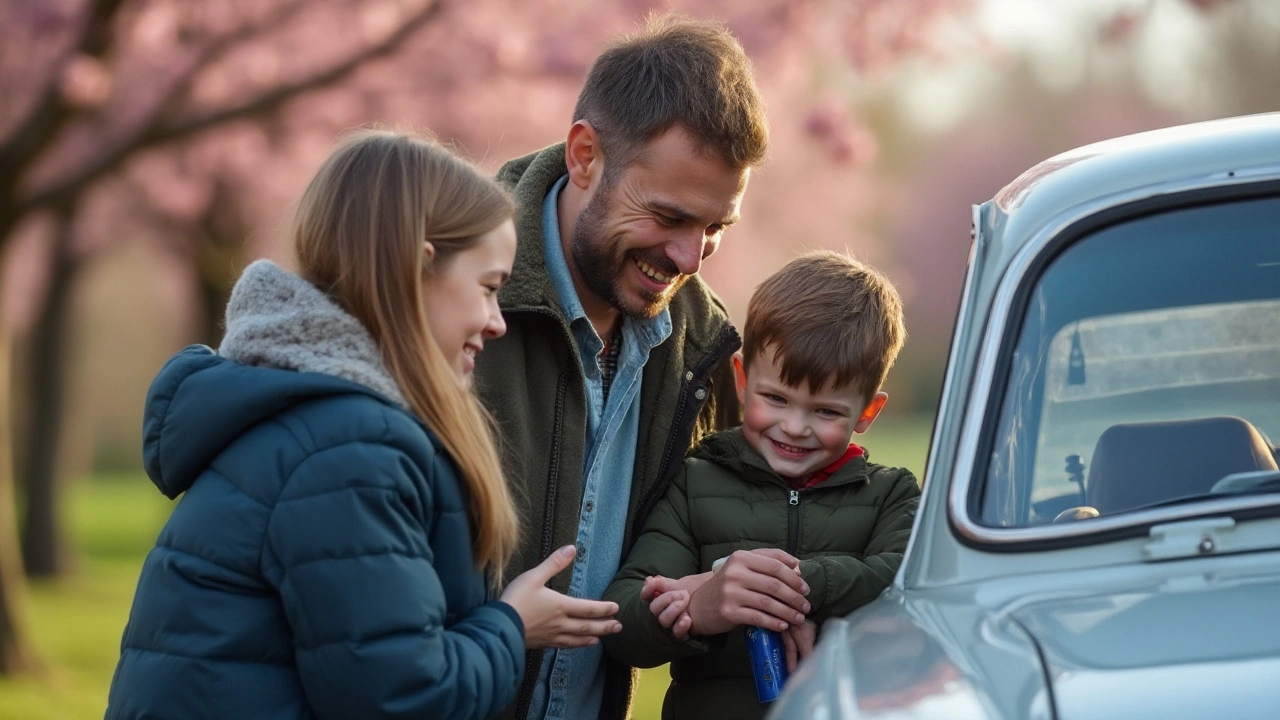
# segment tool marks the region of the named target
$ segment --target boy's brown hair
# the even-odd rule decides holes
[[[726,27],[716,22],[694,20],[679,14],[651,16],[642,30],[620,40],[603,52],[592,65],[574,110],[573,121],[587,119],[598,132],[608,171],[616,175],[640,155],[646,143],[678,123],[701,145],[717,154],[736,170],[757,166],[764,158],[768,141],[768,125],[749,57]]]
[[[748,369],[765,347],[773,345],[780,363],[783,383],[796,388],[805,381],[811,391],[854,384],[866,403],[880,389],[906,338],[901,300],[895,288],[881,273],[847,255],[830,251],[817,251],[796,258],[764,281],[755,291],[749,303],[743,348],[744,364]]]

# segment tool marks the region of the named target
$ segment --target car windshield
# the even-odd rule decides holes
[[[1078,239],[1048,263],[1028,291],[1019,333],[1005,364],[1007,371],[985,481],[977,485],[978,522],[991,527],[1023,527],[1109,516],[1170,503],[1192,502],[1245,492],[1278,492],[1275,438],[1280,438],[1280,198],[1267,197],[1176,209],[1124,221]]]

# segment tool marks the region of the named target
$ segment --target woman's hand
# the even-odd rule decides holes
[[[525,644],[528,649],[553,647],[566,648],[582,647],[597,644],[599,636],[621,631],[621,623],[612,618],[618,611],[617,603],[569,597],[545,586],[548,581],[570,566],[576,552],[574,546],[569,545],[559,549],[539,565],[518,576],[508,584],[500,599],[514,607],[525,626]]]

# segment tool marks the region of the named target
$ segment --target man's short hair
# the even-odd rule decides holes
[[[828,386],[843,387],[853,384],[867,402],[880,389],[906,338],[901,300],[895,288],[882,274],[848,255],[829,251],[817,251],[796,258],[764,281],[755,291],[749,303],[743,349],[746,367],[768,346],[772,346],[781,366],[782,381],[795,388],[806,382],[811,392]]]
[[[636,159],[646,143],[677,124],[685,128],[699,144],[716,153],[732,167],[741,170],[758,165],[765,157],[768,139],[767,122],[750,61],[739,43],[722,23],[694,20],[676,13],[650,17],[643,29],[614,43],[594,61],[575,108],[573,121],[588,120],[597,131],[609,173],[618,173]]]

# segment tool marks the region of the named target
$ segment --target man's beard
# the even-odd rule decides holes
[[[665,309],[676,292],[689,279],[668,258],[658,252],[624,251],[608,238],[604,227],[613,190],[611,184],[601,187],[582,210],[574,224],[570,241],[570,250],[574,264],[587,289],[624,315],[632,318],[645,319],[655,317]],[[621,288],[621,277],[638,258],[659,272],[673,279],[667,289],[656,293],[642,287],[638,288],[640,297],[638,302],[625,296]]]

